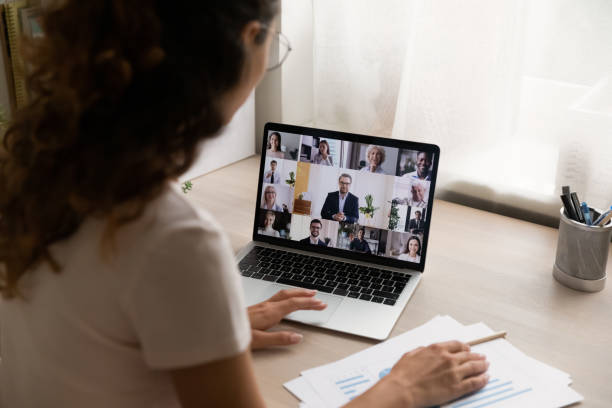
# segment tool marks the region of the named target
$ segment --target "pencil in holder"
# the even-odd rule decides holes
[[[573,220],[568,217],[562,206],[561,210],[558,241],[555,263],[553,267],[553,275],[557,281],[566,286],[580,291],[593,292],[601,291],[605,287],[606,275],[606,265],[610,248],[610,243],[612,236],[612,221],[603,226],[590,226]],[[595,219],[601,214],[600,210],[590,208],[591,216]]]

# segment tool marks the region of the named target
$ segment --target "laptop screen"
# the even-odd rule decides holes
[[[253,234],[254,239],[301,249],[422,271],[424,267],[439,153],[439,148],[433,145],[272,123],[268,123],[265,128],[255,222]]]

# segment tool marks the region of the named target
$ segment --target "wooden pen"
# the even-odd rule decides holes
[[[501,338],[505,338],[505,337],[507,333],[506,331],[502,331],[500,332],[494,333],[490,335],[476,339],[472,340],[466,343],[470,346],[472,346],[486,342],[496,339]]]

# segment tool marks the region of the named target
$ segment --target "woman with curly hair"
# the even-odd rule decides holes
[[[301,336],[291,332],[266,332],[287,314],[299,309],[321,310],[326,306],[306,290],[282,291],[264,303],[245,308],[238,272],[228,240],[210,214],[187,203],[174,180],[193,164],[199,143],[217,133],[231,118],[263,76],[278,9],[277,0],[191,1],[125,0],[49,1],[41,21],[46,38],[30,45],[27,60],[34,99],[13,118],[0,151],[0,305],[3,407],[264,407],[255,379],[250,349],[299,342]],[[349,406],[423,406],[437,404],[484,385],[484,361],[468,353],[464,344],[453,342],[408,353],[383,380]]]

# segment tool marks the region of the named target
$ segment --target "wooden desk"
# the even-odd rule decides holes
[[[553,280],[552,273],[558,230],[438,200],[434,204],[428,256],[424,277],[391,334],[395,336],[427,321],[438,314],[448,314],[465,324],[483,321],[495,330],[508,330],[508,340],[527,354],[571,374],[574,388],[586,398],[580,407],[612,407],[612,280],[600,293],[583,293],[566,288]],[[282,387],[283,383],[298,376],[301,370],[337,360],[372,345],[374,341],[294,323],[281,324],[304,334],[304,341],[297,346],[254,353],[254,360],[259,383],[269,407],[296,407],[298,401]],[[188,197],[214,214],[229,234],[234,251],[251,241],[251,235],[260,157],[252,157],[197,179]],[[612,253],[608,265],[608,275],[612,275]]]

